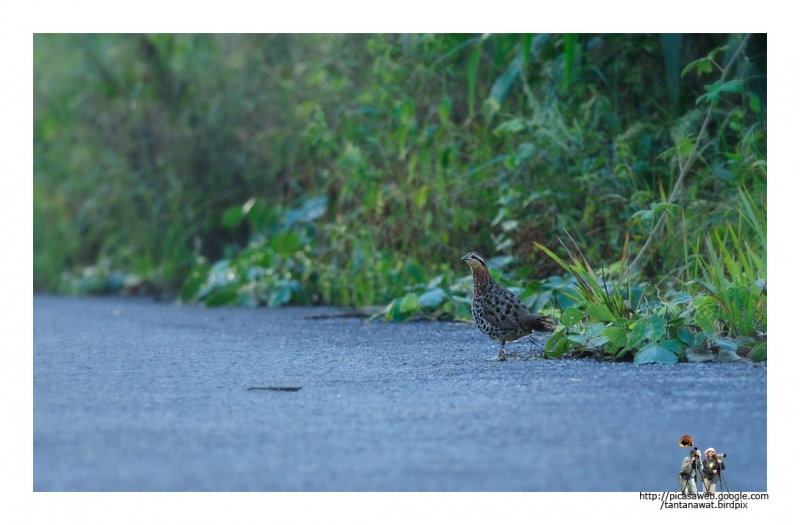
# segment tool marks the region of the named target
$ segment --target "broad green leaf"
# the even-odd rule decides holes
[[[641,349],[634,358],[634,364],[652,364],[656,363],[667,364],[673,364],[678,362],[678,358],[676,354],[658,344],[650,343]]]
[[[402,300],[399,305],[399,309],[401,313],[406,314],[411,312],[415,312],[419,309],[420,303],[419,297],[413,293],[408,293]]]
[[[588,336],[584,333],[581,333],[577,334],[571,334],[567,336],[567,340],[568,339],[582,346],[586,346],[588,338]]]
[[[699,326],[704,332],[713,333],[716,331],[714,324],[719,317],[719,305],[713,298],[706,296],[699,296],[693,303],[694,310],[693,319],[693,323]]]
[[[638,347],[645,338],[646,325],[643,320],[637,322],[633,324],[627,338],[626,348],[631,349]]]
[[[685,349],[687,345],[686,345],[677,339],[669,339],[659,343],[662,347],[667,349],[671,351],[677,355],[680,355]]]
[[[597,322],[591,324],[586,328],[586,332],[587,336],[593,338],[597,338],[601,337],[602,332],[605,328],[604,323]]]
[[[667,322],[663,318],[656,316],[650,316],[648,319],[648,325],[647,330],[649,339],[653,342],[658,342],[665,336]]]
[[[708,339],[708,336],[706,332],[701,331],[696,334],[695,335],[694,340],[692,344],[692,346],[700,346],[705,345]]]
[[[714,103],[718,102],[720,95],[725,92],[738,93],[742,92],[744,88],[743,80],[737,79],[725,82],[721,80],[716,81],[714,84],[705,86],[707,93],[698,97],[696,104],[708,101]]]
[[[561,319],[562,324],[566,326],[572,326],[580,322],[583,318],[583,312],[573,307],[568,307],[564,312]]]
[[[677,332],[678,339],[682,342],[688,346],[694,345],[694,336],[693,331],[689,328],[684,326],[679,328]]]
[[[566,338],[562,338],[558,340],[554,347],[551,351],[546,351],[546,355],[549,357],[559,357],[574,347],[571,341]]]
[[[608,322],[612,322],[615,320],[615,316],[611,312],[606,306],[598,303],[590,303],[586,309],[586,313],[597,319],[601,321]]]
[[[554,348],[557,343],[563,338],[566,331],[563,327],[560,327],[549,337],[545,344],[545,351],[549,351]]]
[[[687,65],[683,70],[681,74],[682,77],[696,68],[699,76],[705,73],[709,73],[713,71],[713,62],[710,58],[706,57],[701,59],[696,60]]]
[[[627,332],[621,328],[610,326],[604,329],[601,333],[604,336],[608,338],[608,342],[605,347],[612,352],[610,353],[615,353],[618,348],[625,347],[627,342]]]
[[[419,306],[423,308],[436,308],[440,306],[447,296],[447,295],[442,288],[437,287],[426,292],[419,296]]]

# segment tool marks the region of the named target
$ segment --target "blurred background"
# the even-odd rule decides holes
[[[535,242],[565,256],[558,238],[566,240],[596,268],[611,267],[638,254],[662,213],[666,218],[633,274],[642,294],[662,298],[670,293],[709,294],[707,269],[727,250],[763,259],[763,288],[766,293],[766,35],[749,35],[733,34],[444,34],[92,35],[36,34],[34,40],[34,292],[69,294],[142,293],[211,305],[395,305],[393,319],[418,314],[468,318],[468,270],[458,258],[472,249],[491,257],[496,277],[520,293],[530,307],[546,307],[553,291],[569,283],[563,267],[535,246]],[[707,124],[675,202],[668,200],[706,119]],[[719,273],[733,272],[722,257]]]

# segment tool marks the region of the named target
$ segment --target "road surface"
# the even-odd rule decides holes
[[[517,359],[502,363],[488,361],[497,354],[496,345],[469,324],[420,322],[400,324],[328,316],[339,311],[327,308],[215,309],[125,298],[34,297],[34,491],[677,491],[679,465],[688,450],[677,447],[680,435],[691,434],[701,449],[711,446],[727,454],[726,482],[730,491],[766,491],[766,365],[741,364],[632,365],[579,360]],[[531,352],[528,341],[506,345],[508,351]],[[292,390],[263,390],[250,387],[288,387]]]

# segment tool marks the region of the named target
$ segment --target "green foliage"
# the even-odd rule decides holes
[[[721,337],[732,338],[756,355],[757,360],[766,357],[767,305],[766,285],[767,281],[766,207],[764,203],[756,203],[746,191],[741,190],[740,222],[737,230],[730,223],[722,228],[714,228],[704,239],[705,243],[698,242],[694,248],[696,257],[700,262],[700,276],[689,283],[697,296],[695,300],[693,320],[708,335],[717,339]]]
[[[545,347],[546,355],[557,358],[569,352],[574,356],[586,353],[618,360],[634,358],[635,363],[656,362],[676,362],[686,345],[681,344],[676,332],[684,323],[677,305],[688,297],[679,297],[672,301],[642,302],[644,288],[632,284],[630,274],[626,277],[623,285],[620,274],[614,283],[613,269],[598,275],[583,256],[567,249],[571,262],[566,262],[542,245],[538,246],[572,275],[578,294],[571,297],[577,302],[563,311],[560,320],[562,326],[548,340]],[[625,251],[621,260],[612,267],[618,270],[625,267]]]
[[[742,35],[429,34],[383,35],[42,35],[34,35],[34,290],[86,293],[153,291],[207,304],[388,304],[386,318],[469,318],[469,283],[458,257],[472,249],[506,258],[496,278],[517,289],[531,309],[576,308],[583,320],[554,334],[549,352],[572,352],[582,345],[625,360],[650,342],[684,359],[690,347],[714,353],[728,330],[755,330],[752,356],[764,354],[762,303],[744,294],[737,271],[766,280],[766,219],[758,223],[766,204],[766,37],[753,36],[725,79],[711,82],[706,75],[724,71]],[[647,302],[619,265],[619,254],[640,249],[653,225],[665,213],[664,228],[636,278],[648,292]],[[555,253],[563,231],[573,232],[578,258],[539,257],[537,245]],[[667,194],[699,139],[703,145],[676,201]],[[700,322],[722,331],[696,343]],[[736,307],[744,324],[736,329],[726,317]],[[703,133],[700,124],[710,107],[710,127]],[[683,293],[699,300],[674,303]]]

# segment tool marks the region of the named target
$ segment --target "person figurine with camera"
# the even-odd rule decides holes
[[[714,495],[716,490],[716,485],[720,477],[721,471],[726,468],[722,459],[726,454],[718,455],[714,448],[708,448],[705,452],[706,457],[702,462],[703,495]]]
[[[702,464],[699,451],[696,447],[690,451],[690,456],[683,459],[682,467],[679,473],[680,490],[681,494],[686,494],[697,495],[697,490],[696,479],[697,475],[702,469]]]

